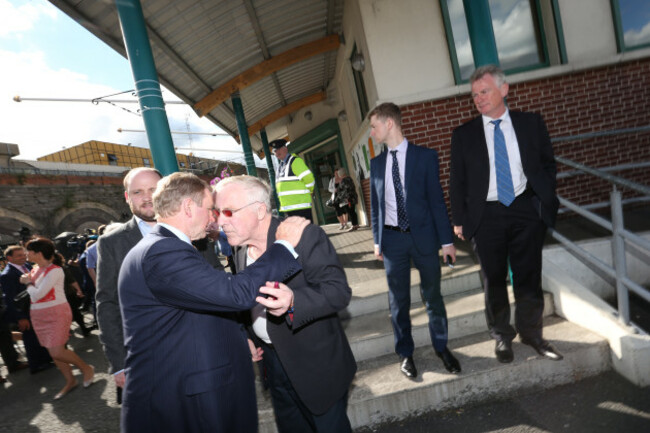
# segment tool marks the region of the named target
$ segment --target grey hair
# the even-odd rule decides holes
[[[346,176],[347,175],[347,171],[346,168],[342,167],[337,170],[339,176],[342,177]]]
[[[499,87],[505,83],[506,83],[506,78],[505,74],[499,66],[492,64],[481,66],[474,71],[470,77],[470,84],[472,84],[476,81],[482,78],[486,75],[490,75],[495,79],[495,84]]]
[[[259,178],[247,175],[241,175],[228,177],[220,181],[213,187],[217,195],[226,187],[230,185],[240,185],[246,191],[246,195],[250,202],[262,202],[266,207],[267,214],[272,210],[270,197],[271,195],[271,189],[268,183]]]

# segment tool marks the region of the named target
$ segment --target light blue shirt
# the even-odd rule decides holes
[[[157,223],[161,226],[169,230],[181,240],[191,245],[192,244],[190,238],[184,233],[178,229],[168,224],[164,223]]]
[[[505,139],[515,196],[519,195],[525,191],[527,184],[527,179],[524,173],[517,139],[511,119],[507,109],[504,114],[497,119],[501,119],[500,127]],[[486,199],[488,201],[498,201],[495,161],[494,140],[494,134],[495,126],[491,120],[497,120],[486,116],[482,116],[484,130],[488,152],[490,171],[488,193]]]
[[[135,216],[138,226],[139,229],[143,237],[144,237],[152,231],[153,227],[154,226],[151,226],[145,221],[139,217]]]
[[[95,269],[96,268],[97,258],[97,241],[90,246],[90,247],[86,249],[85,254],[86,252],[86,267],[91,269]]]

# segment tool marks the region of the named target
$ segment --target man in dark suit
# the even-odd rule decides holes
[[[539,114],[508,111],[504,101],[509,89],[504,73],[493,64],[476,69],[470,79],[473,100],[481,115],[457,128],[452,135],[450,200],[455,234],[462,239],[470,239],[480,262],[485,294],[486,316],[490,333],[496,341],[495,354],[499,362],[508,363],[513,361],[512,341],[518,332],[523,343],[530,345],[541,355],[554,360],[562,360],[562,355],[542,337],[542,319],[544,302],[541,284],[542,250],[546,228],[554,225],[559,203],[555,193],[556,183],[556,166],[548,131]],[[516,305],[515,318],[516,331],[510,324],[510,310],[506,282],[509,264],[511,268]]]
[[[293,298],[289,314],[278,317],[268,314],[262,305],[256,305],[251,311],[249,334],[259,349],[254,352],[254,360],[258,360],[261,354],[270,389],[277,425],[279,433],[296,432],[351,432],[351,426],[346,413],[348,389],[356,371],[356,364],[338,315],[350,302],[351,290],[334,248],[323,230],[319,226],[308,225],[296,248],[302,270],[280,286],[291,291]],[[279,221],[271,216],[270,185],[252,176],[236,176],[220,181],[216,187],[216,207],[221,210],[218,222],[234,247],[234,259],[238,273],[256,260],[275,242]]]
[[[118,389],[117,393],[119,402],[125,378],[124,371],[124,362],[126,355],[117,287],[119,269],[125,256],[156,224],[152,200],[152,196],[158,182],[162,176],[158,170],[145,167],[140,167],[129,171],[123,181],[125,199],[129,206],[133,216],[129,221],[99,238],[97,246],[97,289],[96,294],[97,320],[100,331],[100,338]]]
[[[257,430],[257,412],[251,354],[242,325],[235,320],[233,313],[250,309],[259,301],[272,315],[282,316],[290,306],[291,294],[289,289],[263,287],[267,280],[284,281],[300,270],[293,248],[299,240],[307,221],[296,217],[289,219],[278,228],[276,243],[248,269],[234,276],[213,268],[191,244],[191,240],[204,237],[208,225],[214,221],[213,196],[207,183],[190,173],[175,173],[160,180],[153,198],[158,226],[127,254],[120,271],[118,285],[127,351],[126,364],[126,380],[121,420],[122,432],[252,432]]]
[[[400,370],[409,378],[417,377],[417,372],[413,359],[414,344],[411,332],[410,309],[410,278],[411,260],[419,271],[421,278],[421,293],[429,319],[429,330],[434,350],[449,373],[461,372],[460,364],[447,347],[448,331],[446,311],[440,289],[441,275],[438,252],[441,247],[444,259],[455,262],[456,252],[453,242],[453,236],[439,179],[437,154],[435,150],[420,147],[408,142],[402,135],[400,108],[391,103],[385,103],[378,106],[369,114],[371,135],[376,142],[386,144],[389,150],[372,159],[370,180],[371,196],[371,211],[375,256],[384,261],[389,289],[389,302],[395,341],[395,351],[400,357]]]
[[[0,319],[5,321],[9,326],[22,332],[23,341],[30,371],[33,374],[53,366],[52,360],[47,349],[41,346],[31,324],[29,310],[23,312],[17,308],[13,297],[25,290],[26,286],[20,283],[20,276],[32,269],[27,262],[26,250],[21,246],[15,245],[6,248],[4,252],[8,262],[0,276],[0,282],[5,308]],[[15,363],[7,366],[10,372],[24,368],[14,357]]]

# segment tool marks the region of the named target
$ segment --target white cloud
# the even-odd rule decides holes
[[[13,98],[18,95],[24,98],[90,99],[112,94],[120,91],[107,86],[94,83],[85,75],[64,69],[55,70],[46,65],[44,53],[38,51],[17,53],[0,50],[0,63],[10,66],[3,68],[0,83],[0,117],[4,126],[0,131],[0,142],[18,143],[22,159],[32,159],[91,140],[96,140],[144,147],[148,147],[145,133],[133,132],[118,133],[118,128],[144,130],[142,118],[107,103],[51,102],[30,101],[14,102]],[[193,152],[199,156],[242,162],[241,147],[230,137],[225,137],[173,135],[174,145],[180,149],[192,146],[196,148],[231,150],[234,154],[199,151]],[[191,132],[222,132],[207,119],[199,119],[187,105],[167,105],[167,114],[172,130],[187,131],[187,121]],[[120,104],[130,111],[138,111],[138,104]],[[118,95],[111,99],[135,99],[129,95]],[[169,92],[163,92],[166,99],[177,99]]]
[[[631,47],[644,44],[650,43],[650,22],[648,22],[643,28],[639,30],[633,29],[626,31],[624,35],[624,39],[626,46]]]
[[[56,14],[55,10],[47,5],[30,2],[22,2],[17,6],[11,3],[7,0],[0,0],[0,37],[19,37],[24,32],[31,30],[42,15],[45,15],[52,19],[56,19]]]
[[[117,132],[118,128],[138,130],[144,130],[143,118],[106,103],[93,104],[89,102],[56,102],[24,101],[19,103],[12,101],[15,95],[23,98],[80,99],[91,99],[113,94],[124,90],[97,83],[93,77],[66,68],[54,68],[47,63],[47,55],[38,48],[39,41],[34,39],[36,26],[58,18],[58,10],[46,1],[12,2],[0,0],[0,38],[24,38],[32,48],[24,48],[19,52],[0,49],[0,122],[4,125],[0,129],[0,142],[19,144],[21,159],[32,159],[91,140],[103,141],[144,147],[148,146],[145,132]],[[174,146],[180,149],[195,148],[228,150],[234,153],[195,151],[194,155],[245,163],[240,147],[232,137],[219,137],[196,135],[177,135],[173,134]],[[206,119],[200,119],[187,105],[167,105],[166,109],[171,130],[199,132],[221,132],[218,127]],[[137,111],[139,107],[137,103],[119,104],[128,110]],[[170,92],[163,89],[164,100],[179,100]],[[130,95],[117,95],[110,99],[136,99]],[[256,158],[258,167],[266,165]]]

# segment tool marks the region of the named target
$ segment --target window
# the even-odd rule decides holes
[[[363,76],[363,66],[360,66],[359,68],[352,67],[352,71],[354,79],[356,91],[360,109],[361,118],[362,122],[366,115],[369,111],[369,106]],[[351,65],[353,60],[357,57],[357,48],[355,43],[350,57]]]
[[[650,47],[650,3],[646,0],[612,0],[612,6],[617,36],[618,47],[620,52],[647,47]]]
[[[144,158],[142,159],[144,167],[151,167],[150,159],[148,158]]]
[[[114,154],[108,154],[107,157],[108,157],[109,165],[117,166],[118,164],[118,159],[116,155]]]
[[[489,17],[496,44],[498,61],[503,70],[510,73],[542,67],[548,65],[548,56],[544,39],[544,33],[539,6],[539,0],[488,0],[489,10]],[[440,0],[446,29],[448,43],[456,80],[460,83],[468,80],[475,67],[470,34],[467,22],[466,12],[462,0]],[[472,20],[486,20],[484,16],[472,16]]]

